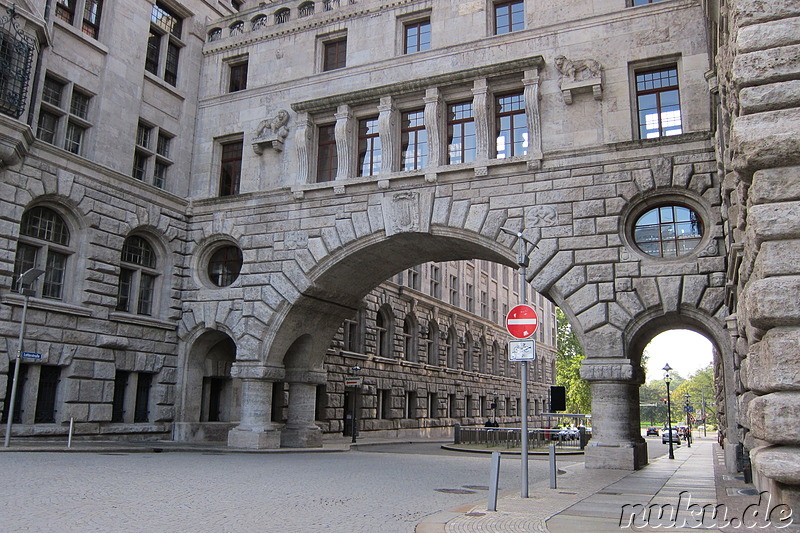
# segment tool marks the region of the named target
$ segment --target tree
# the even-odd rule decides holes
[[[588,383],[580,377],[580,367],[585,356],[582,348],[565,315],[561,310],[557,308],[557,346],[556,369],[556,384],[566,387],[566,394],[567,412],[572,413],[591,413],[591,395]]]
[[[675,393],[673,399],[673,404],[677,403],[680,407],[680,411],[679,420],[685,421],[686,415],[684,408],[686,404],[686,393],[690,395],[689,399],[690,405],[694,408],[693,415],[696,419],[700,419],[703,411],[702,404],[703,397],[705,396],[705,407],[706,421],[710,424],[716,426],[716,405],[714,401],[714,374],[713,367],[710,363],[706,368],[699,370],[687,379],[675,387]],[[697,421],[692,424],[696,426],[702,423]]]

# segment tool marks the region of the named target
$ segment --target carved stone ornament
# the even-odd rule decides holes
[[[420,213],[419,206],[419,194],[415,192],[404,192],[393,195],[390,202],[391,210],[392,229],[394,233],[416,231],[419,229],[419,217]]]
[[[558,217],[556,209],[551,206],[533,206],[528,209],[526,213],[527,227],[551,227],[556,225],[558,221]]]
[[[571,60],[562,55],[558,55],[554,61],[555,65],[561,75],[559,83],[565,103],[569,105],[573,100],[573,95],[575,91],[591,90],[595,99],[602,100],[602,65],[595,60],[591,59],[587,59]]]
[[[256,129],[253,142],[253,149],[256,154],[261,155],[265,147],[270,147],[279,152],[282,151],[284,142],[289,132],[288,126],[289,114],[286,110],[279,110],[275,116],[261,121]]]

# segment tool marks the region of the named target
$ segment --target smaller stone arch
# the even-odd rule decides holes
[[[268,17],[262,14],[254,17],[251,21],[251,31],[255,31],[263,28],[267,26],[268,21]]]
[[[437,320],[429,320],[427,330],[426,360],[426,364],[440,366],[440,345],[441,333]]]
[[[290,20],[291,12],[289,8],[282,8],[277,10],[274,14],[274,24],[279,25],[277,24],[282,24],[287,22]]]
[[[389,358],[393,357],[394,347],[394,313],[389,305],[385,304],[379,308],[376,314],[375,325],[375,352],[377,356],[382,357]]]
[[[403,324],[403,356],[407,361],[414,362],[419,362],[419,357],[418,349],[419,347],[419,323],[416,317],[413,313],[408,313],[404,319]]]

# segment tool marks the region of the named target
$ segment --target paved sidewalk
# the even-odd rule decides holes
[[[502,494],[498,500],[496,512],[487,511],[487,501],[467,509],[458,509],[431,516],[417,527],[416,533],[529,533],[608,533],[628,530],[653,532],[666,530],[678,532],[703,531],[726,533],[747,530],[800,532],[796,525],[780,528],[766,519],[775,506],[759,496],[752,485],[745,484],[741,476],[728,474],[724,469],[722,452],[716,442],[709,440],[695,440],[691,448],[684,446],[675,449],[674,461],[662,456],[639,471],[588,470],[581,464],[566,467],[563,475],[558,475],[558,489],[549,489],[549,481],[531,485],[528,499],[520,498],[519,492]],[[720,504],[725,506],[716,507],[719,516],[711,517],[711,510]],[[779,513],[772,512],[773,522],[779,518]]]

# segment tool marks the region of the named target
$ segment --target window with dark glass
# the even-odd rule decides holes
[[[421,109],[416,111],[403,112],[401,116],[401,130],[402,170],[417,170],[427,166],[428,150],[428,144],[427,133],[424,123],[424,113]]]
[[[152,374],[146,373],[138,373],[136,393],[134,409],[134,423],[144,423],[149,421],[149,399],[152,382]]]
[[[16,284],[21,274],[32,268],[38,268],[45,271],[42,280],[42,287],[41,294],[42,298],[62,299],[64,292],[68,258],[71,253],[70,247],[70,233],[68,227],[59,214],[47,207],[37,206],[25,212],[21,220],[20,235],[15,258],[12,289],[18,290]]]
[[[495,35],[503,34],[524,29],[524,1],[520,0],[514,0],[507,2],[499,2],[494,5],[495,23]]]
[[[61,367],[53,365],[41,365],[39,379],[34,418],[34,423],[56,423],[56,401],[58,385],[60,383],[61,371]]]
[[[99,35],[99,28],[102,11],[102,0],[85,0],[82,28],[83,33],[93,38],[97,39]]]
[[[528,140],[527,123],[523,93],[499,96],[495,100],[497,137],[496,142],[496,153],[498,159],[524,155],[527,153]]]
[[[236,246],[231,245],[222,247],[215,251],[212,255],[209,261],[207,270],[209,278],[213,284],[219,287],[223,287],[231,285],[239,276],[243,262],[243,257],[241,249]]]
[[[177,15],[175,11],[161,2],[156,2],[151,11],[151,18],[150,31],[145,58],[145,69],[173,86],[177,85],[179,55],[183,43],[181,42],[183,19]]]
[[[430,49],[431,41],[431,27],[429,19],[425,19],[404,24],[404,53],[409,54]]]
[[[700,244],[703,234],[703,224],[699,217],[691,208],[675,205],[666,205],[649,210],[639,217],[634,224],[633,233],[634,241],[638,248],[648,255],[666,258],[683,256],[689,254]]]
[[[318,147],[317,182],[323,182],[335,180],[338,170],[338,159],[335,136],[335,124],[320,126],[318,129]]]
[[[632,0],[631,5],[633,6],[637,6],[650,4],[655,3],[662,1],[663,0]]]
[[[472,104],[470,101],[465,103],[449,104],[447,112],[448,140],[448,149],[449,163],[454,164],[474,161],[476,156],[476,135]]]
[[[230,64],[229,83],[228,92],[234,92],[246,89],[247,85],[248,61]]]
[[[122,250],[117,302],[116,310],[124,312],[128,312],[143,315],[152,315],[155,291],[155,283],[158,275],[155,251],[147,240],[139,236],[131,236],[125,240]]]
[[[639,135],[641,139],[656,138],[666,136],[678,135],[682,133],[681,115],[677,68],[669,67],[655,70],[641,71],[636,71],[636,94],[637,102]]]
[[[226,196],[239,194],[243,148],[243,141],[241,140],[222,144],[221,160],[220,181],[219,196]]]
[[[302,18],[310,16],[314,14],[315,10],[314,2],[310,1],[309,2],[305,2],[299,5],[298,10],[298,18]]]
[[[56,12],[55,10],[56,17],[70,24],[72,24],[74,20],[76,0],[58,0],[56,3]]]
[[[285,23],[289,21],[290,17],[290,9],[286,8],[282,8],[275,12],[274,17],[274,22],[276,25]]]
[[[371,118],[359,120],[358,135],[358,176],[369,176],[379,174],[381,165],[381,144],[378,129],[378,118]]]
[[[41,105],[37,125],[36,135],[38,139],[56,145],[63,145],[64,149],[80,156],[86,133],[91,125],[88,120],[91,98],[89,94],[71,84],[57,79],[50,75],[46,75],[42,89]]]
[[[345,38],[323,42],[323,71],[328,71],[346,67],[346,47],[347,42]]]

